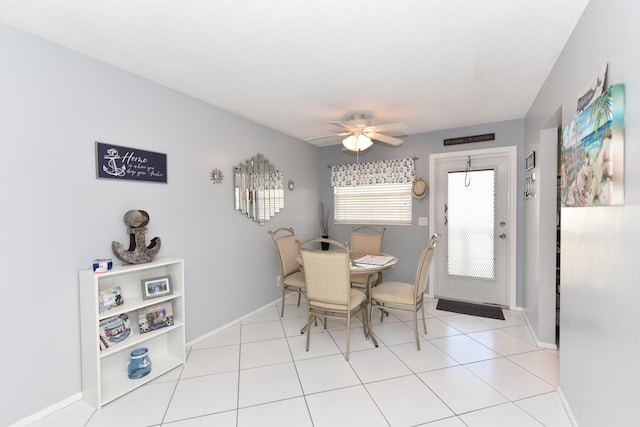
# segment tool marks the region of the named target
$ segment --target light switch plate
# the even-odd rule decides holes
[[[422,226],[428,226],[428,217],[419,217],[419,225]]]

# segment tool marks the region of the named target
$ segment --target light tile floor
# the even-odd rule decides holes
[[[557,352],[536,347],[521,313],[504,310],[505,321],[463,315],[436,310],[436,300],[428,300],[425,305],[428,333],[424,334],[420,325],[421,351],[416,350],[411,317],[392,312],[381,325],[379,316],[375,316],[373,329],[380,344],[377,349],[364,335],[361,321],[352,322],[350,360],[345,361],[346,322],[330,319],[326,331],[320,323],[312,328],[310,351],[305,352],[305,336],[299,333],[305,322],[306,306],[296,307],[296,297],[287,300],[284,317],[280,319],[278,305],[273,305],[189,348],[186,364],[96,411],[83,401],[77,402],[33,424],[37,427],[159,426],[176,427],[228,426],[232,427],[261,426],[428,426],[432,427],[479,426],[571,426],[557,393],[559,361]]]

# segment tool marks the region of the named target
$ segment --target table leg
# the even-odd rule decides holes
[[[366,294],[367,301],[366,308],[366,331],[368,331],[368,337],[370,337],[375,346],[378,347],[378,343],[372,329],[372,325],[371,321],[372,317],[371,292],[371,288],[372,288],[371,284],[373,275],[370,274],[367,279]]]

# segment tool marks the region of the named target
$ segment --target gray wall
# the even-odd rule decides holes
[[[554,117],[554,121],[541,130],[538,141],[527,149],[523,157],[535,152],[535,167],[531,170],[535,175],[533,186],[535,197],[524,200],[524,260],[523,264],[524,294],[524,310],[532,330],[539,345],[552,348],[556,347],[556,273],[557,213],[557,186],[559,127],[555,120],[560,121],[559,112]]]
[[[404,143],[396,148],[382,143],[376,143],[368,150],[360,154],[357,160],[355,153],[341,150],[341,146],[323,147],[320,151],[320,195],[325,204],[333,210],[333,192],[330,186],[330,172],[329,165],[392,159],[416,157],[416,175],[429,181],[429,155],[438,153],[510,146],[516,146],[518,151],[518,188],[522,187],[523,148],[524,144],[523,134],[524,126],[523,119],[505,121],[461,128],[417,134],[404,138]],[[395,269],[385,273],[385,278],[413,283],[420,252],[427,243],[429,227],[418,226],[418,217],[429,217],[429,200],[432,188],[429,195],[421,200],[413,200],[413,218],[411,226],[387,226],[383,246],[384,250],[398,256],[400,261]],[[483,142],[450,146],[444,146],[443,139],[483,134],[495,132],[495,141]],[[522,242],[519,238],[517,252],[517,267],[516,302],[518,306],[522,304],[522,285],[521,264]],[[352,225],[331,225],[331,237],[340,241],[348,241]],[[517,227],[518,235],[522,235],[522,219],[519,213]],[[517,212],[522,210],[522,198],[517,201]]]
[[[176,92],[43,41],[0,25],[0,101],[2,164],[0,170],[2,242],[3,326],[0,425],[7,425],[81,393],[78,290],[78,270],[90,267],[93,258],[112,257],[111,241],[128,242],[122,215],[129,209],[143,209],[150,213],[149,237],[162,237],[160,256],[184,257],[186,270],[187,340],[193,340],[278,298],[276,282],[278,267],[273,245],[266,230],[292,225],[301,236],[313,236],[317,229],[318,181],[318,157],[316,148]],[[260,152],[283,171],[285,182],[292,178],[297,184],[294,192],[285,191],[285,209],[264,227],[260,226],[233,210],[232,167]],[[168,184],[159,184],[95,179],[94,140],[168,154]],[[214,167],[224,171],[224,183],[215,186],[208,175]]]
[[[577,95],[584,86],[594,79],[604,64],[608,63],[608,84],[625,83],[625,205],[617,207],[564,208],[561,212],[561,289],[560,342],[560,387],[580,427],[638,425],[637,401],[640,372],[637,363],[640,346],[637,311],[640,294],[637,277],[640,203],[640,168],[635,167],[635,161],[640,159],[640,126],[638,112],[640,108],[640,57],[636,49],[640,44],[640,29],[637,24],[640,16],[640,3],[633,0],[591,0],[575,30],[526,117],[525,126],[526,148],[534,147],[539,138],[539,132],[558,109],[562,108],[562,126],[567,126],[574,117]]]

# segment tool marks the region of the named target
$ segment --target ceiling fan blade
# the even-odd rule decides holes
[[[365,134],[372,139],[376,140],[392,145],[396,146],[402,144],[403,140],[378,133],[374,132],[369,132]]]
[[[408,131],[408,126],[404,123],[392,123],[394,124],[379,125],[371,126],[371,127],[374,132],[380,132],[401,131]]]
[[[343,132],[343,133],[332,134],[305,139],[306,142],[322,139],[329,138],[337,138],[343,136],[349,135],[351,133],[347,132]]]
[[[351,126],[345,123],[341,122],[327,122],[330,124],[341,127],[342,128],[346,131],[348,131],[350,132],[352,128]]]

